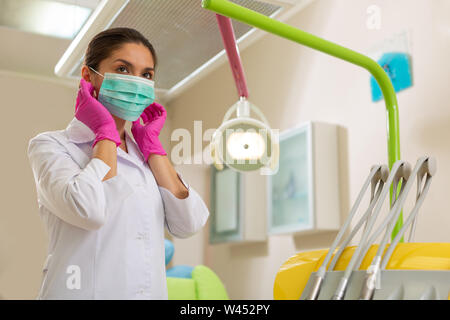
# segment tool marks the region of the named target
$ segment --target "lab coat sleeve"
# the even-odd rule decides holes
[[[27,152],[35,180],[39,203],[45,207],[51,212],[66,222],[87,230],[95,230],[101,227],[105,222],[105,212],[106,202],[102,180],[111,168],[102,159],[92,158],[83,169],[75,162],[64,147],[50,136],[44,134],[40,134],[29,141]]]
[[[209,215],[209,211],[206,205],[198,193],[182,178],[181,174],[177,172],[179,178],[188,190],[188,195],[186,198],[182,199],[176,197],[166,188],[159,186],[159,189],[163,200],[165,215],[165,225],[170,234],[178,238],[188,238],[200,230],[205,224]]]

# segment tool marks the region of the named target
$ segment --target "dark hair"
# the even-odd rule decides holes
[[[101,61],[109,57],[113,51],[119,49],[124,43],[139,43],[145,45],[150,51],[153,57],[154,63],[154,67],[156,68],[157,59],[155,51],[151,43],[138,31],[131,28],[120,27],[108,29],[99,33],[89,42],[84,61],[85,65],[94,69],[97,70]]]

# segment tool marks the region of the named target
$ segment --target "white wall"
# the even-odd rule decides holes
[[[401,157],[414,165],[418,157],[429,154],[437,158],[438,171],[422,209],[416,233],[416,242],[450,242],[450,222],[447,179],[450,175],[449,162],[450,115],[448,86],[450,65],[450,2],[445,0],[317,0],[298,14],[290,18],[287,23],[313,34],[363,53],[392,35],[409,30],[412,42],[414,87],[399,93]],[[241,53],[250,92],[250,100],[263,111],[273,128],[284,130],[308,120],[336,123],[345,128],[340,134],[341,206],[345,214],[355,198],[372,164],[387,162],[386,112],[383,102],[371,103],[368,71],[272,35],[268,34]],[[336,234],[331,234],[293,237],[289,235],[272,236],[266,243],[246,245],[204,245],[205,254],[204,263],[212,268],[224,282],[232,299],[273,299],[273,281],[280,265],[289,257],[300,251],[329,246]],[[227,109],[238,100],[229,65],[223,65],[169,104],[172,128],[185,128],[192,130],[194,120],[203,120],[203,129],[218,127]],[[382,11],[381,30],[369,30],[366,26],[367,15],[366,10],[370,5],[378,5]],[[180,263],[189,255],[180,253],[178,259]],[[203,169],[204,175],[209,178],[209,170]],[[204,193],[205,200],[209,205],[209,195]]]

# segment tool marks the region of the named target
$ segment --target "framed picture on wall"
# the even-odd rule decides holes
[[[277,173],[268,177],[267,190],[268,234],[295,233],[325,232],[338,230],[340,226],[340,211],[338,157],[338,128],[336,124],[316,122],[307,122],[285,131],[280,134],[279,168]]]
[[[243,187],[242,174],[225,166],[223,170],[217,170],[212,164],[211,169],[211,213],[210,236],[210,243],[216,243],[238,241],[242,240],[243,197]]]
[[[311,127],[309,123],[281,133],[280,138],[279,168],[277,173],[268,177],[268,218],[269,234],[285,233],[311,229],[313,226],[313,200],[312,196],[313,190],[311,171],[312,172],[311,148]]]

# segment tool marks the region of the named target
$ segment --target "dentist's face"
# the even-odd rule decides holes
[[[107,58],[101,61],[97,69],[100,74],[104,75],[104,73],[115,73],[124,74],[142,77],[148,79],[154,80],[154,63],[152,55],[149,49],[145,45],[138,43],[125,43],[118,49],[112,52],[112,54]],[[91,82],[94,87],[94,97],[97,97],[104,77],[102,77],[91,70],[86,66],[82,66],[82,76],[86,81]]]

